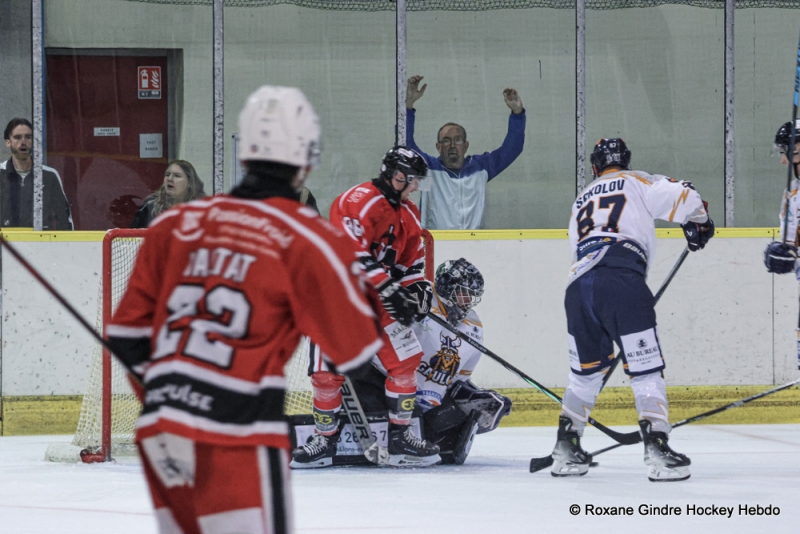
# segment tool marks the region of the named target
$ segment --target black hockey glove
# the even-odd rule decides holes
[[[420,281],[411,284],[406,288],[416,300],[416,307],[415,320],[419,322],[424,319],[429,311],[430,311],[433,300],[433,293],[431,284],[427,281]]]
[[[770,243],[765,250],[764,255],[764,262],[767,268],[768,272],[778,274],[786,274],[794,271],[795,267],[795,260],[798,258],[796,249],[791,245],[781,242],[774,241]]]
[[[403,326],[408,326],[413,323],[416,314],[417,302],[407,289],[401,286],[398,282],[390,277],[376,287],[384,307],[388,314]]]
[[[687,240],[689,250],[693,252],[704,248],[708,241],[714,236],[715,230],[715,226],[709,215],[707,222],[701,223],[688,222],[682,226],[683,231]]]
[[[495,429],[499,424],[500,420],[511,412],[512,404],[511,399],[491,390],[479,388],[470,381],[456,381],[448,391],[459,408],[466,413],[476,411],[480,413],[478,420],[479,426],[477,433],[481,434]]]

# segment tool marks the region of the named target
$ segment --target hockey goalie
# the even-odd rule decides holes
[[[439,446],[442,464],[463,464],[469,454],[475,435],[495,430],[503,417],[511,413],[511,399],[491,390],[479,388],[469,380],[482,354],[448,330],[427,317],[411,326],[424,352],[416,374],[416,406],[412,424],[420,427],[426,440]],[[479,303],[484,291],[484,279],[478,269],[464,258],[447,261],[437,268],[434,283],[434,301],[431,312],[443,318],[452,326],[483,344],[483,326],[474,308]],[[376,357],[371,366],[363,366],[354,374],[350,375],[355,391],[366,413],[372,429],[380,441],[380,435],[387,427],[387,408],[384,391],[385,371]],[[346,430],[344,419],[339,427],[338,446],[329,448],[327,458],[312,465],[292,463],[294,468],[336,465],[368,465],[368,461],[361,452],[352,431]],[[313,418],[309,416],[292,416],[294,438],[299,445],[313,429]]]

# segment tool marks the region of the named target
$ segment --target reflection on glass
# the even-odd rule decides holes
[[[115,0],[54,1],[45,2],[45,137],[46,163],[58,171],[71,206],[76,230],[97,230],[129,226],[146,197],[161,186],[168,162],[178,158],[192,161],[200,177],[210,190],[212,161],[212,112],[211,67],[213,32],[210,7],[161,5]]]

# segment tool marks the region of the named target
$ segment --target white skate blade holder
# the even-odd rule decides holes
[[[328,467],[332,465],[333,461],[333,457],[326,457],[318,460],[305,463],[301,463],[294,460],[290,461],[290,467],[293,469],[306,469]]]
[[[650,466],[649,468],[648,479],[653,482],[662,482],[681,481],[690,478],[689,466],[670,467],[662,466]]]
[[[417,456],[401,454],[394,455],[388,455],[388,465],[396,467],[425,467],[437,464],[441,462],[441,458],[439,454],[428,456]]]

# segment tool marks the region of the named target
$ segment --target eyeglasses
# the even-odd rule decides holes
[[[465,142],[465,138],[460,136],[455,137],[451,139],[451,138],[446,137],[439,140],[438,143],[444,146],[449,146],[454,143],[456,146],[462,146]]]

